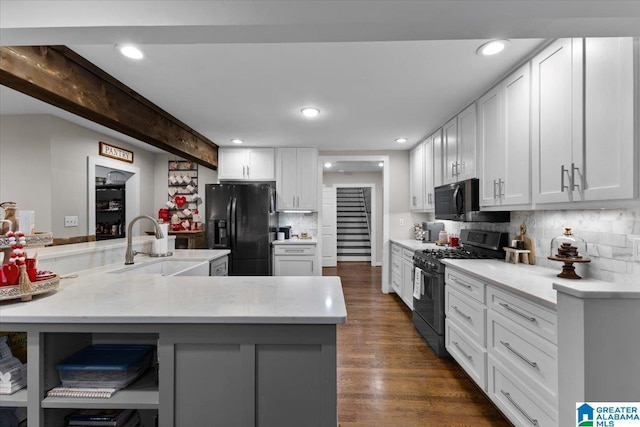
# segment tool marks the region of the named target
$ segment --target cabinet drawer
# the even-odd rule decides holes
[[[228,256],[226,256],[221,259],[215,260],[210,262],[210,276],[228,276]]]
[[[391,284],[392,288],[396,294],[400,296],[402,295],[401,291],[402,281],[401,277],[395,274],[392,274],[391,279]]]
[[[414,251],[412,250],[407,249],[403,249],[403,256],[404,260],[409,261],[407,262],[413,263]]]
[[[391,271],[392,275],[396,275],[401,278],[402,276],[402,259],[400,256],[392,255],[391,260]]]
[[[274,254],[279,255],[279,254],[286,255],[314,255],[316,246],[315,245],[295,244],[291,244],[289,245],[286,244],[282,245],[274,245]]]
[[[447,285],[445,288],[445,307],[446,317],[451,320],[480,345],[481,347],[485,347],[485,331],[486,307],[478,302],[464,295]]]
[[[445,325],[446,348],[449,352],[473,380],[481,387],[483,391],[487,392],[486,371],[486,364],[487,352],[472,339],[470,338],[450,320],[446,318]]]
[[[400,245],[392,244],[391,247],[391,251],[392,255],[401,255],[402,253],[402,247],[398,246]]]
[[[513,322],[500,314],[490,311],[488,315],[488,333],[487,348],[489,353],[508,366],[524,381],[532,388],[549,400],[552,404],[557,405],[558,375],[557,346]]]
[[[488,394],[491,399],[515,425],[520,426],[558,427],[558,415],[557,406],[551,405],[541,398],[537,394],[502,365],[492,355],[488,355]]]
[[[485,303],[485,284],[479,280],[459,271],[446,267],[445,272],[445,283],[462,292],[462,294],[467,295],[483,304]]]
[[[487,306],[510,319],[529,330],[543,337],[553,343],[557,345],[557,316],[556,312],[497,288],[490,286],[487,289]]]

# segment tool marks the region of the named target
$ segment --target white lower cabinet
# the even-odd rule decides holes
[[[414,250],[404,248],[397,244],[391,243],[390,282],[392,290],[396,293],[409,308],[413,310],[413,279],[414,275],[413,256]]]
[[[209,270],[209,276],[228,276],[228,255],[220,258],[210,261]]]
[[[316,244],[284,244],[284,245],[274,245],[273,268],[273,272],[274,276],[311,276],[316,275]]]
[[[445,273],[446,347],[448,351],[473,380],[484,390],[493,402],[516,427],[545,426],[558,427],[558,370],[557,315],[556,311],[540,305],[525,298],[471,276],[448,266]]]

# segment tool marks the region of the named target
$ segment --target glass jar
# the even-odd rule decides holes
[[[581,259],[586,260],[587,256],[587,243],[583,238],[573,234],[571,227],[566,227],[563,234],[552,239],[550,247],[550,256],[553,257],[565,259]]]

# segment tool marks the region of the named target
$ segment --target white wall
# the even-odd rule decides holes
[[[155,154],[150,152],[50,115],[0,116],[0,201],[15,201],[20,209],[36,211],[36,231],[52,231],[55,237],[68,237],[93,234],[94,230],[88,230],[87,194],[88,190],[87,157],[98,155],[99,142],[103,141],[134,152],[134,166],[140,168],[141,193],[140,198],[140,214],[157,216],[155,201]],[[78,215],[78,227],[64,227],[65,215]]]

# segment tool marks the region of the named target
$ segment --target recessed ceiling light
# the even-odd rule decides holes
[[[401,137],[402,138],[397,138],[396,137],[395,142],[400,143],[405,143],[407,142],[407,138]]]
[[[144,56],[141,50],[135,46],[127,44],[128,45],[117,45],[116,47],[120,52],[123,55],[129,58],[134,59],[142,59]]]
[[[330,168],[332,167],[332,163],[328,162],[326,162],[325,164],[324,162],[324,167],[326,168]]]
[[[379,162],[378,165],[379,167],[383,167],[384,165],[384,163],[383,162]]]
[[[243,142],[243,140],[239,139],[231,139],[231,142],[235,144],[242,144]]]
[[[480,46],[475,53],[487,56],[489,56],[497,54],[503,51],[510,42],[507,40],[494,40]]]
[[[301,108],[301,112],[305,117],[312,118],[317,116],[320,114],[320,110],[316,108],[310,107],[306,107],[302,109]]]

